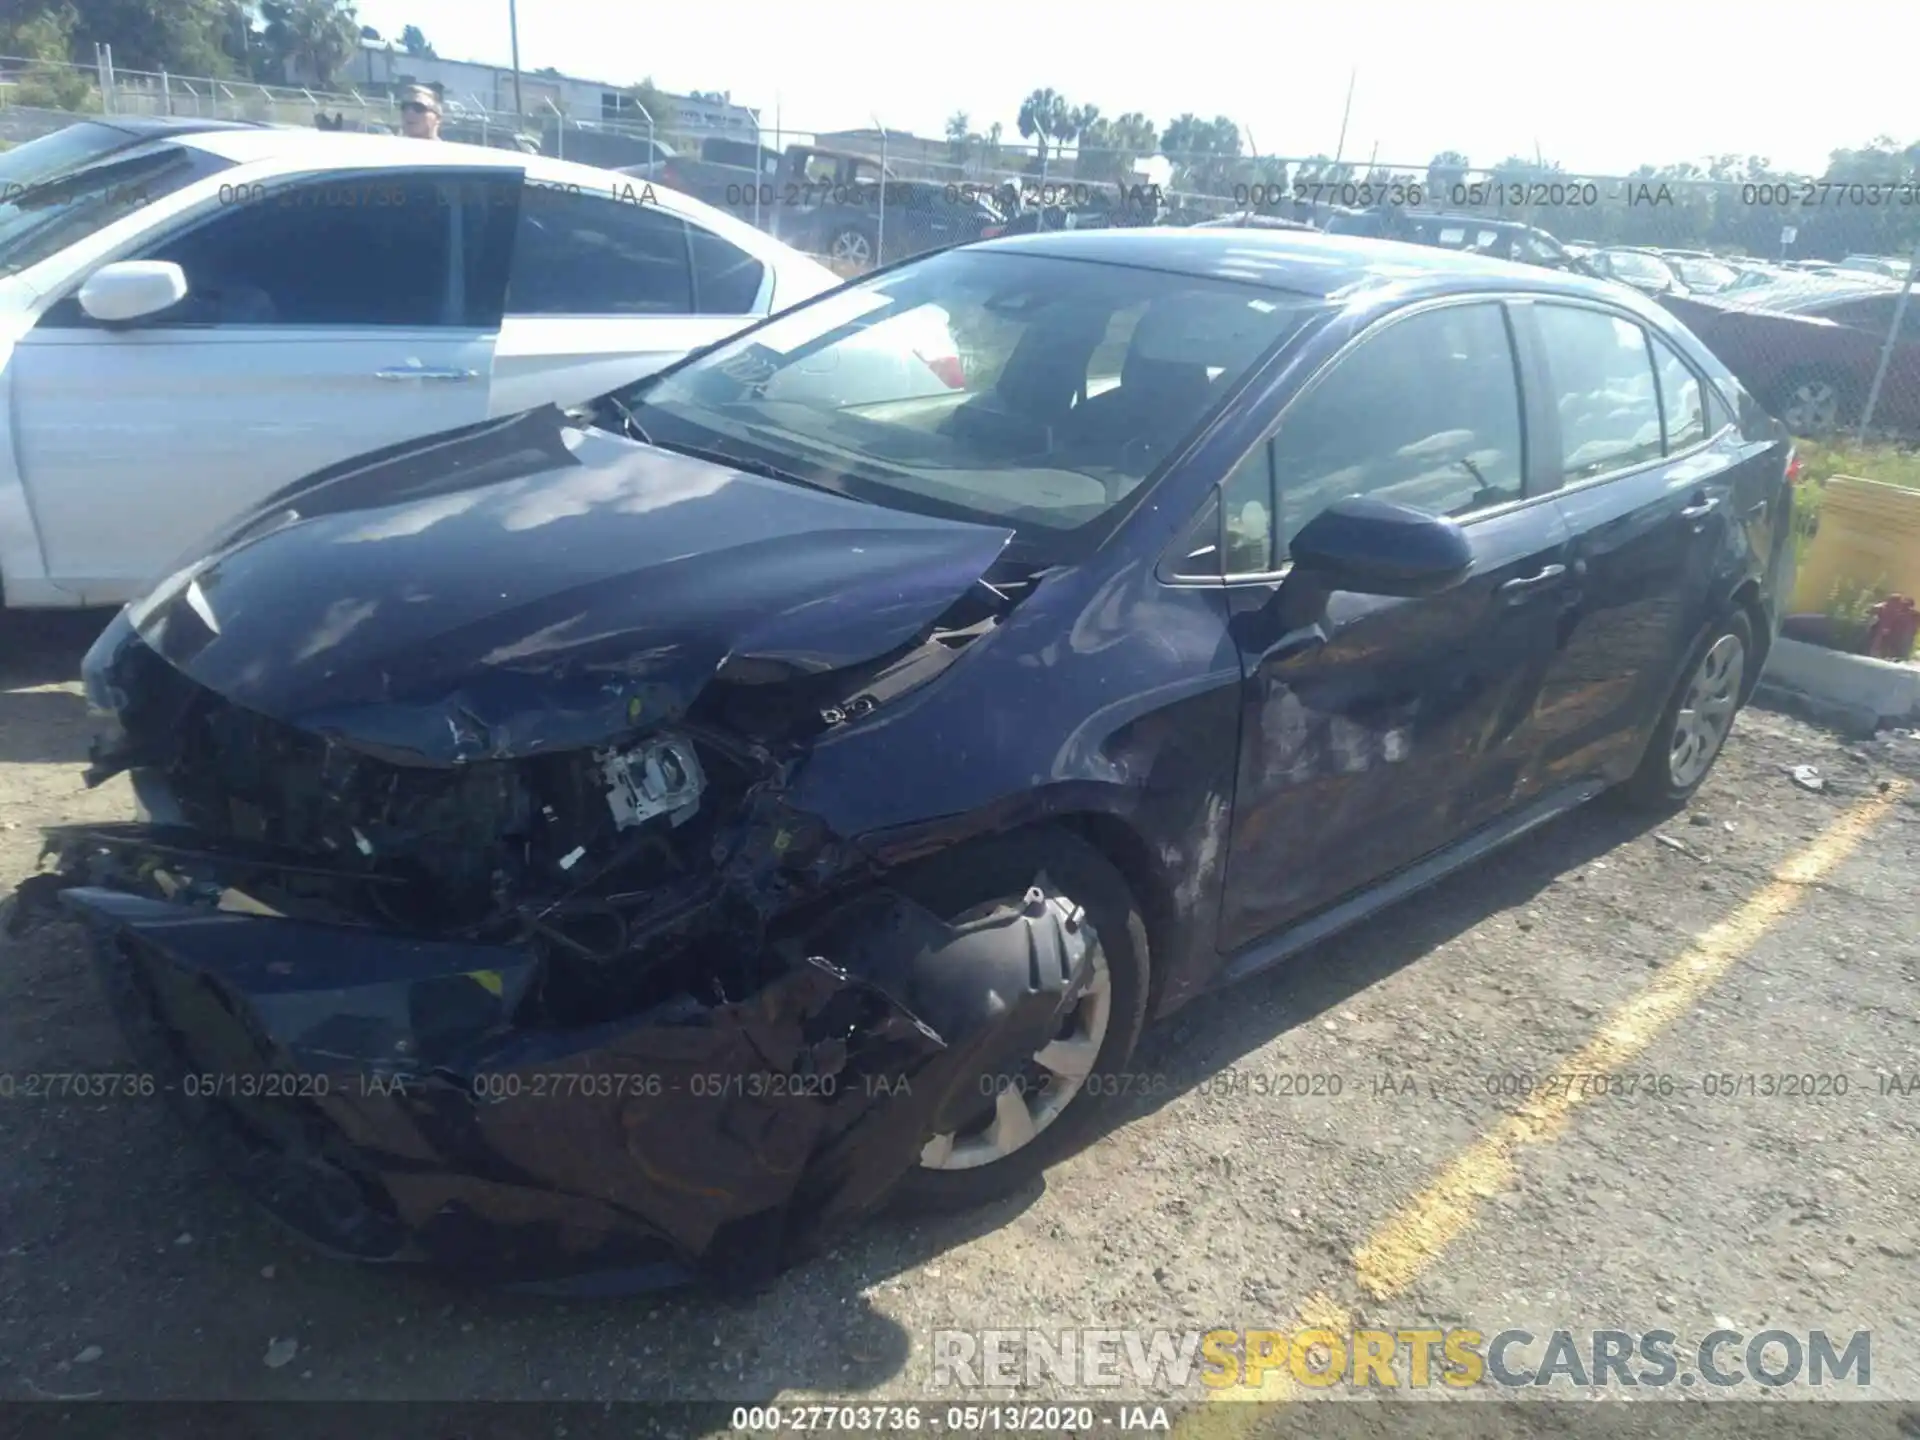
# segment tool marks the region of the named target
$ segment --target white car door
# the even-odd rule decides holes
[[[51,581],[91,603],[116,602],[140,594],[190,547],[240,511],[301,476],[362,452],[485,419],[519,171],[421,168],[328,174],[235,189],[235,203],[160,235],[127,258],[174,260],[186,274],[189,295],[174,307],[132,325],[106,326],[83,314],[72,292],[54,297],[11,357],[16,449]]]
[[[767,312],[777,290],[774,267],[705,225],[660,202],[652,186],[607,187],[552,182],[534,176],[522,195],[504,318],[496,354],[491,407],[499,415],[545,403],[577,404],[648,375],[691,351],[724,338]]]

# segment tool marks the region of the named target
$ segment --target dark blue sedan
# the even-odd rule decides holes
[[[1088,1134],[1148,1019],[1274,963],[1609,789],[1650,807],[1682,804],[1705,779],[1762,668],[1788,585],[1791,446],[1732,376],[1667,313],[1608,283],[1412,246],[1250,229],[1039,234],[924,256],[802,305],[575,415],[547,409],[401,446],[321,473],[275,497],[115,622],[86,660],[88,695],[115,718],[91,776],[132,772],[141,819],[55,833],[62,863],[41,888],[92,925],[101,972],[134,1041],[266,1204],[325,1246],[360,1258],[436,1260],[495,1277],[763,1275],[890,1196],[961,1205],[1013,1190]]]

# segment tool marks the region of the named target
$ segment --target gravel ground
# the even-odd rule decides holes
[[[614,1399],[931,1398],[931,1334],[939,1329],[1286,1327],[1304,1312],[1390,1326],[1671,1329],[1691,1341],[1714,1328],[1873,1331],[1871,1395],[1920,1401],[1920,1094],[1888,1093],[1886,1076],[1920,1077],[1919,784],[1920,738],[1847,742],[1778,712],[1751,710],[1691,812],[1655,826],[1592,806],[1290,966],[1194,1004],[1148,1036],[1135,1071],[1166,1076],[1163,1089],[1116,1105],[1107,1133],[1027,1193],[985,1212],[929,1224],[883,1217],[749,1301],[688,1293],[563,1304],[313,1258],[241,1202],[208,1167],[158,1100],[0,1100],[0,1398]],[[126,814],[123,781],[88,793],[78,779],[87,726],[72,674],[99,616],[0,616],[0,891],[33,870],[40,824]],[[1451,1228],[1394,1231],[1388,1221],[1516,1105],[1500,1076],[1564,1072],[1611,1011],[1650,985],[1689,983],[1686,956],[1709,925],[1760,907],[1765,922],[1620,1070],[1670,1081],[1583,1100],[1555,1126],[1476,1169],[1470,1215]],[[127,1063],[71,930],[57,925],[0,946],[0,1072],[81,1071]],[[1878,806],[1871,827],[1835,868],[1768,909],[1774,869],[1860,805]],[[1434,1243],[1386,1286],[1355,1254],[1408,1253],[1407,1233]],[[1277,1099],[1277,1075],[1340,1076],[1339,1095]],[[1813,1096],[1762,1093],[1777,1074],[1837,1076]],[[1787,771],[1811,763],[1828,779],[1818,794],[1795,785]],[[1733,1095],[1708,1095],[1702,1076],[1734,1075]],[[1509,1362],[1537,1366],[1538,1344]]]

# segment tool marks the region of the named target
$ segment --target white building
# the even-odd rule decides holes
[[[512,114],[516,110],[512,67],[412,55],[394,41],[362,39],[358,56],[335,76],[331,88],[384,94],[406,84],[426,84],[441,93],[450,108]],[[551,114],[549,104],[574,121],[642,123],[625,86],[571,76],[522,70],[520,77],[521,111],[530,118]],[[718,101],[673,95],[673,129],[753,135],[757,126],[757,112],[724,99]],[[290,73],[289,84],[312,84],[312,78]]]

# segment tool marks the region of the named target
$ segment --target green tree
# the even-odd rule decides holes
[[[650,75],[626,91],[626,97],[644,108],[645,113],[650,116],[657,132],[671,129],[675,123],[676,111],[671,99],[666,93],[658,88]]]
[[[70,0],[27,0],[21,8],[0,19],[0,54],[29,60],[66,62],[70,57],[72,36],[79,17]]]
[[[1159,143],[1156,127],[1143,113],[1135,111],[1110,119],[1095,116],[1080,132],[1075,174],[1089,180],[1125,185],[1134,181],[1134,164],[1142,157],[1156,153]]]
[[[967,165],[973,145],[979,138],[972,133],[969,114],[963,111],[955,111],[946,120],[945,132],[950,162],[963,169]]]
[[[1454,150],[1445,150],[1434,155],[1426,170],[1426,188],[1443,203],[1448,203],[1448,198],[1455,186],[1463,183],[1470,167],[1470,162],[1464,153]]]
[[[1022,102],[1017,117],[1017,128],[1022,137],[1036,142],[1038,168],[1045,169],[1051,145],[1070,142],[1077,132],[1073,108],[1063,96],[1050,87],[1033,90]]]
[[[434,47],[426,38],[423,31],[416,25],[408,24],[403,28],[400,38],[400,43],[408,55],[418,58],[433,59],[438,58]]]
[[[41,63],[30,65],[13,77],[11,100],[18,105],[72,111],[99,109],[98,96],[86,73],[67,64],[76,15],[72,4],[49,0],[36,6],[30,3],[25,12],[0,20],[0,53]]]
[[[260,7],[264,24],[264,42],[270,58],[289,82],[297,79],[325,89],[357,53],[359,46],[357,17],[350,0],[263,0]]]
[[[121,70],[156,71],[163,69],[182,74],[225,76],[233,73],[233,65],[222,43],[228,23],[228,0],[59,0],[51,5],[28,0],[27,10],[41,14],[63,13],[72,17],[67,27],[67,58],[82,64],[92,64],[97,44],[111,45],[114,65]]]
[[[1188,112],[1169,122],[1161,136],[1160,151],[1175,164],[1175,184],[1213,194],[1221,194],[1230,191],[1242,152],[1238,126],[1224,115],[1207,122]]]

